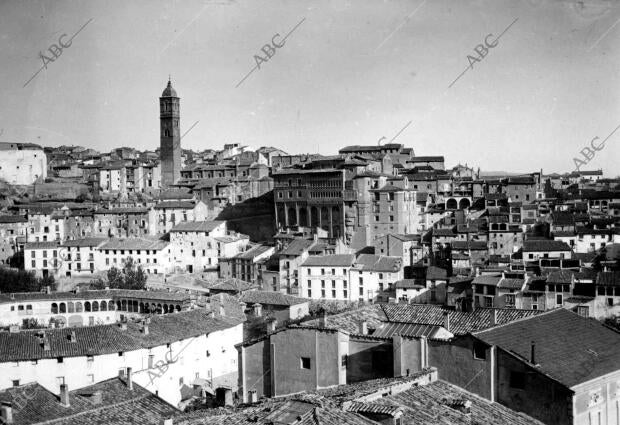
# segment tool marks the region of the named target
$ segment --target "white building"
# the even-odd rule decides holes
[[[207,206],[202,201],[186,200],[181,200],[177,201],[163,201],[155,205],[157,224],[156,229],[157,233],[166,233],[171,231],[173,227],[182,222],[193,221],[204,221],[207,217]]]
[[[189,221],[177,224],[170,232],[170,244],[173,264],[176,269],[186,271],[190,273],[211,270],[217,270],[218,261],[220,257],[231,257],[243,251],[249,242],[249,236],[226,231],[226,221]]]
[[[161,274],[170,273],[174,270],[174,265],[172,260],[170,243],[164,240],[147,238],[119,238],[110,240],[97,248],[99,255],[95,254],[95,271],[109,270],[112,267],[122,268],[127,259],[131,257],[147,274]]]
[[[357,258],[353,267],[350,271],[350,276],[351,288],[356,287],[356,292],[352,294],[352,300],[388,302],[390,297],[395,298],[395,283],[404,278],[403,264],[403,257],[362,254]]]
[[[225,317],[215,318],[202,309],[190,311],[153,317],[150,321],[123,323],[99,326],[10,333],[0,333],[0,389],[8,388],[20,383],[36,382],[55,394],[60,394],[60,384],[68,385],[69,389],[76,390],[118,376],[120,372],[130,376],[133,381],[176,407],[181,401],[181,390],[195,384],[213,392],[219,387],[237,388],[237,352],[234,346],[243,340],[242,324],[239,320]]]
[[[0,143],[0,180],[4,180],[8,183],[18,185],[31,185],[39,179],[45,179],[47,176],[47,159],[45,154],[40,146],[28,143]]]
[[[97,272],[95,265],[95,258],[101,254],[97,249],[109,240],[106,238],[91,237],[87,238],[65,241],[61,246],[59,253],[60,260],[59,275],[68,277],[77,276],[91,275]]]
[[[47,241],[45,242],[27,242],[24,246],[24,267],[26,271],[33,271],[37,276],[42,277],[53,276],[57,275],[61,266],[61,261],[59,255],[60,246],[58,241]]]
[[[357,300],[357,284],[354,288],[349,283],[349,271],[353,266],[355,259],[354,254],[342,254],[338,255],[318,256],[308,257],[304,263],[300,265],[299,271],[300,275],[299,296],[315,299],[340,300]]]

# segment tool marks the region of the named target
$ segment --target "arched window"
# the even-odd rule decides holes
[[[108,301],[108,310],[110,311],[114,311],[115,307],[114,301],[113,300],[109,300],[111,301]]]
[[[174,311],[174,305],[170,304],[172,305],[169,305],[169,310],[168,308],[169,313],[173,313]]]
[[[120,300],[117,300],[116,303],[116,310],[121,311],[122,309],[122,304]]]
[[[95,312],[99,311],[99,303],[96,301],[95,300],[92,304],[92,311]]]
[[[78,312],[78,313],[83,311],[83,307],[81,302],[76,302],[75,305],[75,311]]]
[[[59,311],[60,313],[64,313],[68,312],[66,310],[66,304],[64,303],[60,303],[59,307]]]
[[[168,305],[164,304],[163,307],[163,312],[164,314],[168,313]]]
[[[157,304],[157,312],[158,314],[162,314],[163,312],[162,306],[161,304]]]
[[[144,313],[145,311],[145,306],[143,302],[140,302],[139,305],[139,311],[140,313]]]
[[[87,312],[91,312],[91,303],[87,301],[84,304],[84,311]]]
[[[106,311],[107,309],[107,305],[106,301],[101,301],[100,306],[100,310],[102,311]]]
[[[58,305],[56,303],[52,303],[51,308],[51,313],[54,314],[58,314]]]
[[[137,300],[134,300],[133,303],[133,311],[135,312],[139,312],[139,304]]]
[[[181,306],[180,305],[176,305],[176,310],[177,312],[181,311]]]
[[[74,313],[75,311],[75,307],[73,302],[68,302],[67,305],[68,308],[67,309],[68,313]]]

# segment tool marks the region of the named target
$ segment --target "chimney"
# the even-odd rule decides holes
[[[44,351],[48,351],[52,348],[50,348],[50,343],[48,337],[44,335],[42,338],[43,347]]]
[[[368,330],[367,321],[365,320],[363,320],[359,322],[359,334],[363,335],[367,335],[368,334]]]
[[[76,340],[76,335],[75,331],[71,331],[70,335],[69,336],[69,341],[73,343],[75,343],[77,339]]]
[[[531,341],[531,348],[530,363],[534,364],[534,365],[536,364],[535,357],[535,341]]]
[[[450,313],[448,312],[444,312],[444,320],[443,327],[448,331],[450,331]]]
[[[213,319],[215,316],[215,315],[214,311],[210,310],[208,314],[209,318]]]
[[[221,303],[219,306],[219,316],[224,317],[226,314],[224,306]]]
[[[14,424],[13,420],[12,403],[10,402],[2,402],[1,407],[1,411],[0,422],[4,424]]]
[[[102,392],[100,391],[95,391],[91,396],[91,400],[92,404],[96,405],[100,405],[102,402]]]
[[[127,330],[127,323],[123,321],[119,323],[119,328],[122,330]]]
[[[132,369],[131,367],[127,367],[127,386],[130,391],[133,390],[133,384]]]
[[[148,335],[149,333],[149,327],[147,323],[145,322],[142,327],[141,331],[144,335]]]
[[[173,425],[173,418],[165,418],[161,420],[161,425]]]
[[[326,325],[327,315],[325,310],[323,310],[322,312],[321,310],[319,321],[319,327],[322,328],[326,328]]]
[[[19,325],[10,325],[9,328],[9,333],[19,333],[20,327],[19,329]]]
[[[46,286],[45,289],[45,293],[47,294],[51,294],[51,286]]]
[[[69,394],[68,385],[66,384],[61,384],[60,387],[60,403],[65,407],[69,407],[70,405]]]
[[[493,308],[492,311],[490,318],[490,326],[492,327],[497,325],[498,324],[497,317],[498,314],[497,309]]]
[[[260,303],[257,303],[253,304],[253,314],[257,317],[261,317],[262,315],[262,306]]]
[[[267,320],[266,324],[267,330],[266,328],[268,334],[269,333],[275,332],[277,323],[277,320],[274,318],[270,318],[272,319]]]

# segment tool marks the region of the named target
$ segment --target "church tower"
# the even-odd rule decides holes
[[[177,182],[180,178],[181,162],[180,130],[180,98],[178,97],[169,80],[167,86],[164,90],[160,99],[160,149],[161,171],[162,188],[168,187]]]

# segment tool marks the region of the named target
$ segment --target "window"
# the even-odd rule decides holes
[[[332,298],[336,298],[336,290],[332,290]]]
[[[474,359],[485,360],[486,360],[486,351],[487,347],[482,342],[478,341],[474,341],[473,346],[473,355]]]
[[[308,357],[301,357],[300,360],[300,365],[301,369],[311,369],[311,359]]]
[[[493,297],[484,297],[484,307],[491,308],[493,307]]]
[[[614,301],[613,298],[607,298],[607,306],[612,306],[614,305]]]
[[[346,368],[347,365],[348,355],[345,354],[341,356],[341,367]]]
[[[510,371],[510,379],[509,384],[511,388],[517,389],[521,389],[521,390],[525,388],[525,374],[521,372],[514,371]]]
[[[505,302],[506,306],[515,306],[515,294],[506,294],[505,297]]]
[[[12,380],[12,383],[13,387],[16,387],[20,385],[20,383],[19,379],[15,380]]]
[[[63,363],[64,360],[63,357],[58,357],[57,359],[57,363]]]
[[[563,305],[563,295],[561,294],[556,294],[556,305],[561,306]]]

